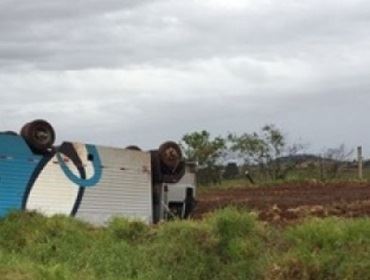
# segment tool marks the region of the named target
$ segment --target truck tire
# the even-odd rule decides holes
[[[159,148],[158,153],[160,161],[169,169],[175,170],[181,162],[183,157],[182,152],[180,147],[177,143],[170,141],[163,143]]]
[[[24,125],[20,133],[32,150],[37,153],[45,153],[49,151],[52,147],[55,141],[55,132],[51,124],[44,120],[36,120],[31,122]]]

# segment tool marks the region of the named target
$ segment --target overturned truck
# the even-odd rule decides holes
[[[36,211],[49,216],[57,214],[70,215],[97,225],[103,225],[113,217],[118,216],[141,220],[147,223],[154,223],[175,217],[186,218],[191,212],[195,204],[196,178],[194,165],[183,160],[181,148],[175,142],[165,142],[157,150],[143,151],[135,146],[130,146],[124,149],[99,146],[88,144],[65,142],[58,146],[54,146],[55,138],[55,131],[49,123],[43,120],[36,120],[25,125],[22,129],[20,135],[13,132],[0,132],[0,217],[14,210],[25,210]]]

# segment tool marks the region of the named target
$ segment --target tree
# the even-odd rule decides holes
[[[188,160],[195,161],[198,163],[199,167],[204,167],[211,166],[215,165],[217,160],[221,157],[225,147],[225,141],[222,137],[217,137],[212,140],[208,131],[202,130],[204,131],[190,133],[183,136],[182,140],[181,145]]]
[[[181,143],[185,155],[188,160],[197,162],[199,170],[198,175],[198,179],[200,183],[206,184],[212,182],[219,182],[221,175],[221,169],[217,166],[217,162],[221,157],[226,146],[224,138],[218,137],[212,139],[209,132],[205,130],[202,131],[189,133],[183,136]]]
[[[262,173],[267,175],[273,179],[285,179],[285,178],[290,170],[294,169],[297,164],[294,160],[285,161],[283,164],[281,161],[282,157],[288,155],[290,156],[295,154],[303,148],[303,146],[297,144],[289,147],[286,143],[285,137],[281,131],[273,125],[267,125],[262,128],[260,133],[255,132],[250,134],[249,133],[245,133],[240,136],[233,134],[231,134],[227,137],[231,144],[231,150],[239,153],[239,155],[247,165],[258,165]]]

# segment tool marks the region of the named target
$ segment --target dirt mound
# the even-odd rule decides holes
[[[317,216],[321,217],[330,216],[357,217],[364,216],[370,216],[370,184],[366,183],[344,183],[328,184],[310,183],[312,184],[292,185],[288,185],[272,187],[248,188],[242,188],[223,190],[212,190],[198,194],[198,203],[193,216],[196,218],[200,218],[207,213],[217,209],[232,205],[234,206],[247,208],[258,211],[260,220],[277,223],[292,223],[305,217],[310,216]]]

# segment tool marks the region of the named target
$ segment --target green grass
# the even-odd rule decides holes
[[[105,228],[96,228],[71,218],[60,216],[46,218],[35,213],[13,213],[0,221],[0,279],[175,279],[366,279],[370,274],[370,220],[365,218],[350,220],[335,218],[321,219],[310,219],[298,225],[280,229],[258,222],[253,213],[232,208],[226,208],[210,215],[201,221],[174,221],[154,226],[148,226],[138,222],[132,222],[122,219],[115,219]]]
[[[285,179],[281,179],[273,180],[271,178],[264,176],[257,172],[252,172],[252,176],[256,184],[253,184],[246,178],[225,179],[217,184],[205,185],[200,185],[198,189],[201,192],[205,192],[215,190],[225,190],[233,188],[254,188],[263,186],[264,187],[274,186],[286,184],[329,183],[341,183],[348,182],[357,183],[370,182],[370,168],[364,169],[363,176],[363,181],[358,179],[357,169],[344,169],[339,172],[337,176],[333,177],[326,175],[322,178],[318,170],[314,169],[306,168],[308,169],[295,170],[291,171]]]
[[[269,271],[271,279],[333,279],[370,279],[370,219],[345,220],[337,218],[328,218],[323,220],[317,219],[312,219],[303,224],[289,228],[281,234],[284,241],[275,252],[274,265]]]

